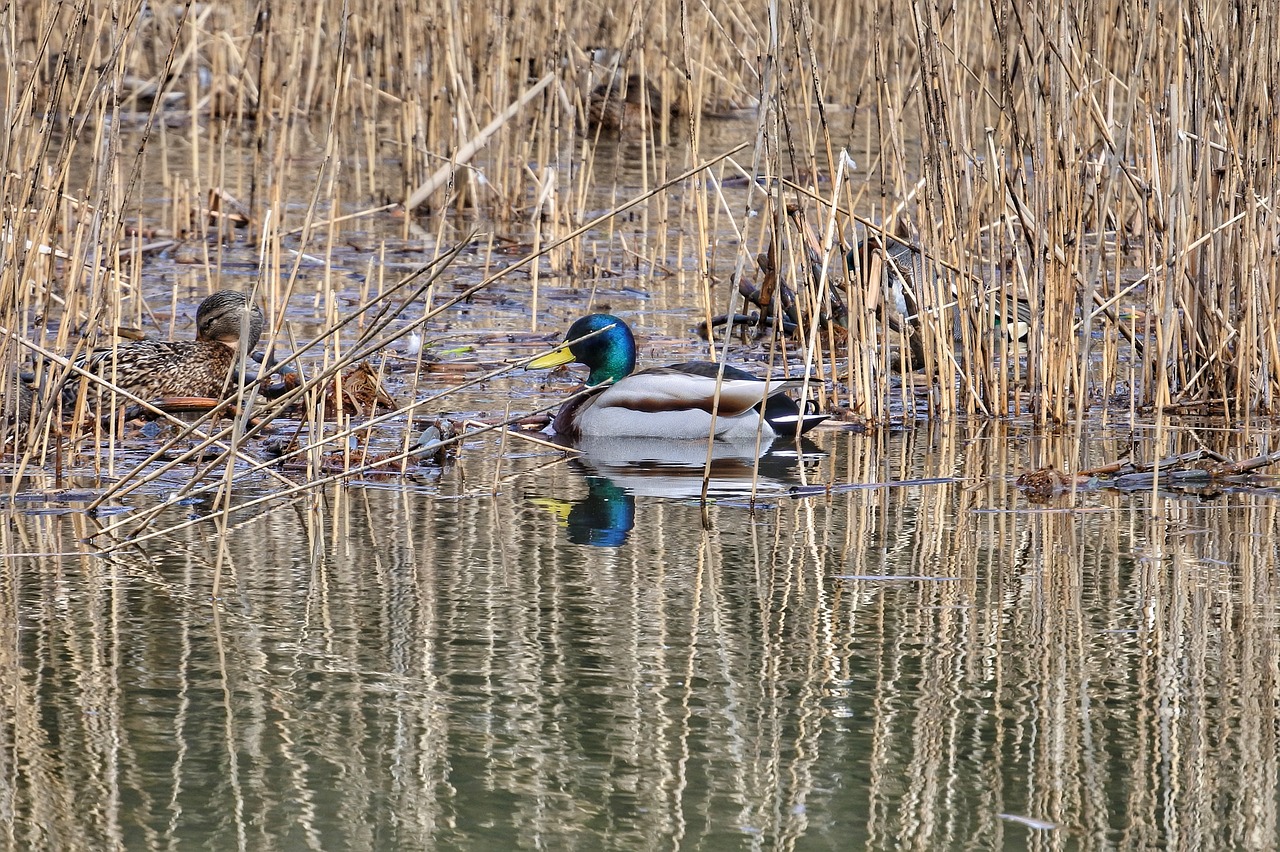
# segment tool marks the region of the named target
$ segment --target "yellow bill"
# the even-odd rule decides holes
[[[573,362],[575,357],[568,347],[561,347],[542,355],[530,362],[527,366],[528,369],[540,369],[554,367]]]

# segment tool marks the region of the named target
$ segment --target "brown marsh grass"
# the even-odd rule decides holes
[[[993,4],[721,2],[695,8],[667,0],[618,12],[611,4],[325,2],[254,6],[42,1],[8,5],[0,18],[0,88],[7,131],[0,140],[3,261],[0,271],[0,358],[9,387],[19,366],[36,371],[46,390],[70,373],[65,361],[123,327],[154,327],[146,264],[155,252],[191,247],[211,291],[226,276],[229,256],[256,258],[252,285],[281,351],[292,351],[281,306],[310,299],[325,317],[305,384],[312,465],[324,441],[342,441],[360,426],[321,422],[322,383],[411,329],[368,320],[409,312],[410,300],[370,247],[357,319],[337,296],[351,285],[330,273],[333,247],[371,225],[428,246],[424,267],[465,245],[480,253],[481,285],[527,303],[530,329],[538,329],[549,274],[578,280],[618,266],[683,272],[690,322],[737,309],[735,283],[754,274],[755,253],[775,243],[780,275],[806,300],[837,289],[850,309],[843,329],[824,327],[813,310],[783,350],[803,363],[819,401],[874,425],[896,416],[1033,416],[1040,425],[1084,424],[1085,418],[1211,414],[1237,426],[1274,412],[1280,387],[1277,277],[1275,68],[1280,67],[1280,24],[1260,8],[1207,3]],[[845,273],[843,254],[871,226],[903,230],[938,266],[958,270],[956,294],[942,278],[920,289],[925,372],[894,379],[872,291]],[[638,123],[616,132],[590,123],[592,93],[623,76],[642,87]],[[1025,348],[989,331],[996,292],[1027,299],[1034,315]],[[117,477],[111,429],[64,442],[68,463],[83,454]],[[825,254],[815,271],[785,210],[799,204],[820,236]],[[60,445],[47,404],[24,457],[48,463]],[[730,157],[717,132],[726,114],[755,127]],[[457,301],[417,290],[419,325]],[[597,155],[622,131],[625,166]],[[235,447],[250,429],[242,418],[220,436]],[[511,265],[493,252],[512,241],[526,253]],[[639,225],[623,234],[612,214],[626,207]],[[727,187],[740,174],[752,179],[745,196]]]

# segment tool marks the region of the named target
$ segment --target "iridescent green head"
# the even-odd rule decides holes
[[[628,326],[623,320],[609,314],[593,314],[575,321],[566,334],[565,344],[531,362],[529,368],[546,368],[572,362],[582,363],[591,369],[587,384],[594,385],[620,380],[635,369],[637,352],[635,340]]]

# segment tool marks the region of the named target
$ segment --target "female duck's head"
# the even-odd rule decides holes
[[[233,350],[238,350],[242,335],[247,337],[246,351],[252,351],[257,347],[264,329],[264,316],[260,308],[250,304],[247,294],[229,290],[221,290],[204,299],[198,307],[196,319],[197,331],[197,340],[222,343]]]
[[[637,350],[634,338],[628,326],[623,320],[609,314],[593,314],[575,321],[566,333],[564,345],[532,361],[528,366],[533,369],[552,367],[572,362],[582,363],[591,369],[587,384],[592,385],[619,380],[633,372],[636,365]]]

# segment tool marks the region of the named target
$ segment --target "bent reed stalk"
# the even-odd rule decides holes
[[[755,275],[754,255],[772,243],[780,280],[797,293],[805,319],[797,338],[756,344],[802,357],[818,398],[869,424],[963,416],[1029,417],[1042,425],[1205,412],[1241,427],[1276,411],[1280,380],[1280,232],[1273,209],[1280,182],[1267,69],[1280,67],[1280,23],[1257,8],[1117,0],[1099,4],[883,2],[856,10],[835,2],[730,1],[695,8],[665,0],[617,18],[592,1],[561,7],[511,0],[485,6],[360,0],[276,4],[261,20],[247,7],[35,1],[0,12],[0,90],[9,131],[0,142],[0,325],[37,346],[0,339],[5,386],[28,368],[51,388],[67,371],[31,351],[73,354],[106,341],[115,327],[146,327],[150,244],[195,254],[191,287],[215,289],[248,251],[259,260],[253,290],[279,340],[286,328],[285,306],[308,299],[329,319],[317,340],[325,362],[299,396],[310,394],[388,336],[346,328],[342,298],[352,284],[333,271],[334,249],[378,226],[358,302],[398,307],[381,275],[388,230],[442,249],[477,227],[493,236],[470,263],[528,305],[531,330],[557,277],[628,270],[694,321],[739,308],[736,284]],[[883,296],[844,255],[872,230],[863,220],[921,247],[930,273],[918,288],[920,371],[893,372],[907,343],[883,321]],[[490,276],[503,238],[531,245],[544,260],[526,282]],[[24,463],[46,463],[60,442],[47,404],[20,450]],[[111,428],[69,448],[107,476],[120,476]],[[731,160],[702,178],[699,169],[733,126],[753,145],[748,166]],[[1023,343],[992,332],[1000,305],[1029,304],[1030,330]],[[799,204],[826,239],[816,265],[786,209]],[[599,94],[621,80],[616,128],[599,121]],[[848,316],[819,323],[816,308],[824,292],[840,293]],[[306,425],[318,448],[333,438],[313,401]],[[641,196],[636,230],[615,216]],[[428,285],[424,317],[447,309]],[[408,200],[415,209],[393,220],[388,203]]]

